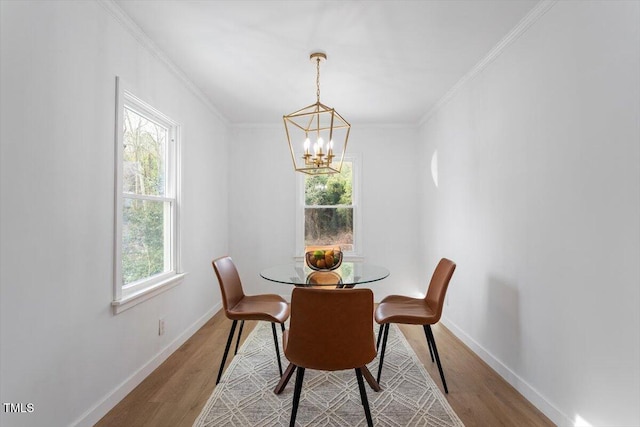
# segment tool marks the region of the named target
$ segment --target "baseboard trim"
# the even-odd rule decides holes
[[[183,344],[198,330],[221,309],[221,302],[216,304],[150,360],[108,394],[70,425],[74,427],[89,427],[94,425],[124,398]]]
[[[524,380],[483,347],[465,332],[454,322],[443,316],[440,322],[504,379],[511,385],[531,403],[554,423],[559,426],[574,426],[573,421],[558,409],[533,387]]]

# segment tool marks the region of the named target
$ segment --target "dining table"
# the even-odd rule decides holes
[[[269,281],[289,285],[305,287],[350,288],[360,285],[381,281],[390,275],[390,271],[385,267],[361,261],[343,261],[336,269],[316,270],[311,268],[303,261],[297,261],[273,266],[264,269],[260,272],[260,276]],[[274,390],[274,394],[280,394],[284,389],[295,368],[294,364],[290,363]],[[372,389],[377,392],[382,389],[366,366],[362,370],[363,376]]]

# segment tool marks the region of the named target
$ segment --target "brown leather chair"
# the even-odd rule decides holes
[[[419,325],[423,326],[433,363],[435,357],[445,392],[448,394],[448,390],[431,326],[440,320],[444,304],[447,288],[456,267],[454,262],[446,258],[442,258],[435,269],[425,298],[414,298],[397,295],[391,295],[383,299],[379,304],[375,313],[375,320],[380,326],[378,335],[377,348],[380,344],[380,339],[384,334],[377,378],[379,383],[381,375],[390,323]]]
[[[355,370],[368,427],[373,425],[362,375],[370,375],[366,365],[376,357],[373,328],[373,292],[369,289],[318,289],[297,287],[293,290],[291,300],[291,312],[290,329],[285,331],[284,346],[285,355],[297,372],[294,392],[290,426],[294,426],[301,393],[305,369],[333,371],[351,369]],[[288,368],[281,381],[287,382],[294,370]]]
[[[249,295],[244,294],[240,278],[232,259],[228,255],[211,261],[218,279],[222,296],[223,307],[227,318],[233,321],[224,352],[216,382],[219,383],[236,327],[239,319],[241,323],[234,355],[237,351],[245,320],[254,320],[271,322],[277,360],[280,376],[282,376],[282,368],[275,324],[279,322],[284,333],[284,323],[289,317],[289,305],[281,296],[273,294]]]

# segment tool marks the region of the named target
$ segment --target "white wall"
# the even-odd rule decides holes
[[[438,150],[439,187],[433,184],[430,171],[422,171],[423,246],[432,264],[443,254],[458,262],[445,311],[445,323],[559,425],[571,425],[581,419],[595,426],[640,426],[640,34],[640,2],[562,2],[550,9],[480,73],[463,85],[456,95],[422,127],[422,164],[429,164],[433,151]]]
[[[291,292],[257,278],[262,267],[290,260],[294,254],[295,176],[281,127],[234,128],[228,136],[225,124],[191,90],[104,8],[93,2],[52,2],[1,2],[0,259],[1,402],[35,403],[34,414],[0,415],[0,423],[14,426],[91,425],[218,308],[219,295],[210,265],[211,258],[228,253],[236,260],[248,292]],[[570,425],[579,416],[594,425],[639,425],[640,281],[639,16],[638,2],[564,2],[557,3],[480,74],[465,84],[454,98],[418,131],[407,127],[369,128],[354,123],[348,150],[362,154],[363,250],[366,260],[389,266],[392,276],[374,287],[377,300],[390,293],[420,294],[438,258],[445,255],[458,262],[445,310],[446,324],[559,424]],[[140,97],[183,124],[183,258],[188,277],[182,285],[117,316],[111,313],[112,283],[114,76],[121,75]],[[438,149],[439,187],[432,185],[430,156]],[[168,322],[166,335],[157,337],[157,321],[162,317]]]
[[[0,410],[0,424],[10,426],[42,426],[91,425],[218,309],[219,295],[210,262],[213,255],[228,250],[227,177],[227,127],[168,67],[139,42],[107,9],[95,2],[4,2],[0,3],[1,48],[1,252],[1,402],[33,403],[35,410],[32,414],[7,414]],[[183,125],[183,176],[182,237],[184,268],[188,275],[182,284],[117,316],[111,313],[113,253],[114,147],[115,75],[127,81],[135,94]],[[166,319],[166,334],[158,337],[158,319]]]
[[[234,127],[230,155],[230,205],[230,253],[238,266],[247,293],[270,292],[288,295],[292,290],[285,285],[272,284],[259,277],[260,270],[268,266],[292,261],[295,255],[295,240],[296,178],[283,126],[279,127]],[[388,267],[392,275],[387,279],[372,286],[377,301],[390,293],[403,292],[416,295],[425,292],[428,278],[418,274],[418,266],[424,259],[418,252],[418,237],[415,229],[419,225],[418,206],[417,157],[414,153],[418,146],[418,134],[415,128],[398,126],[375,128],[353,124],[347,151],[361,155],[362,227],[362,253],[367,261]]]

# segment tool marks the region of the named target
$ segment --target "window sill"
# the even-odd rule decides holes
[[[113,314],[118,314],[166,291],[181,283],[186,275],[186,273],[172,275],[171,277],[159,282],[137,292],[125,296],[118,300],[112,301]]]

